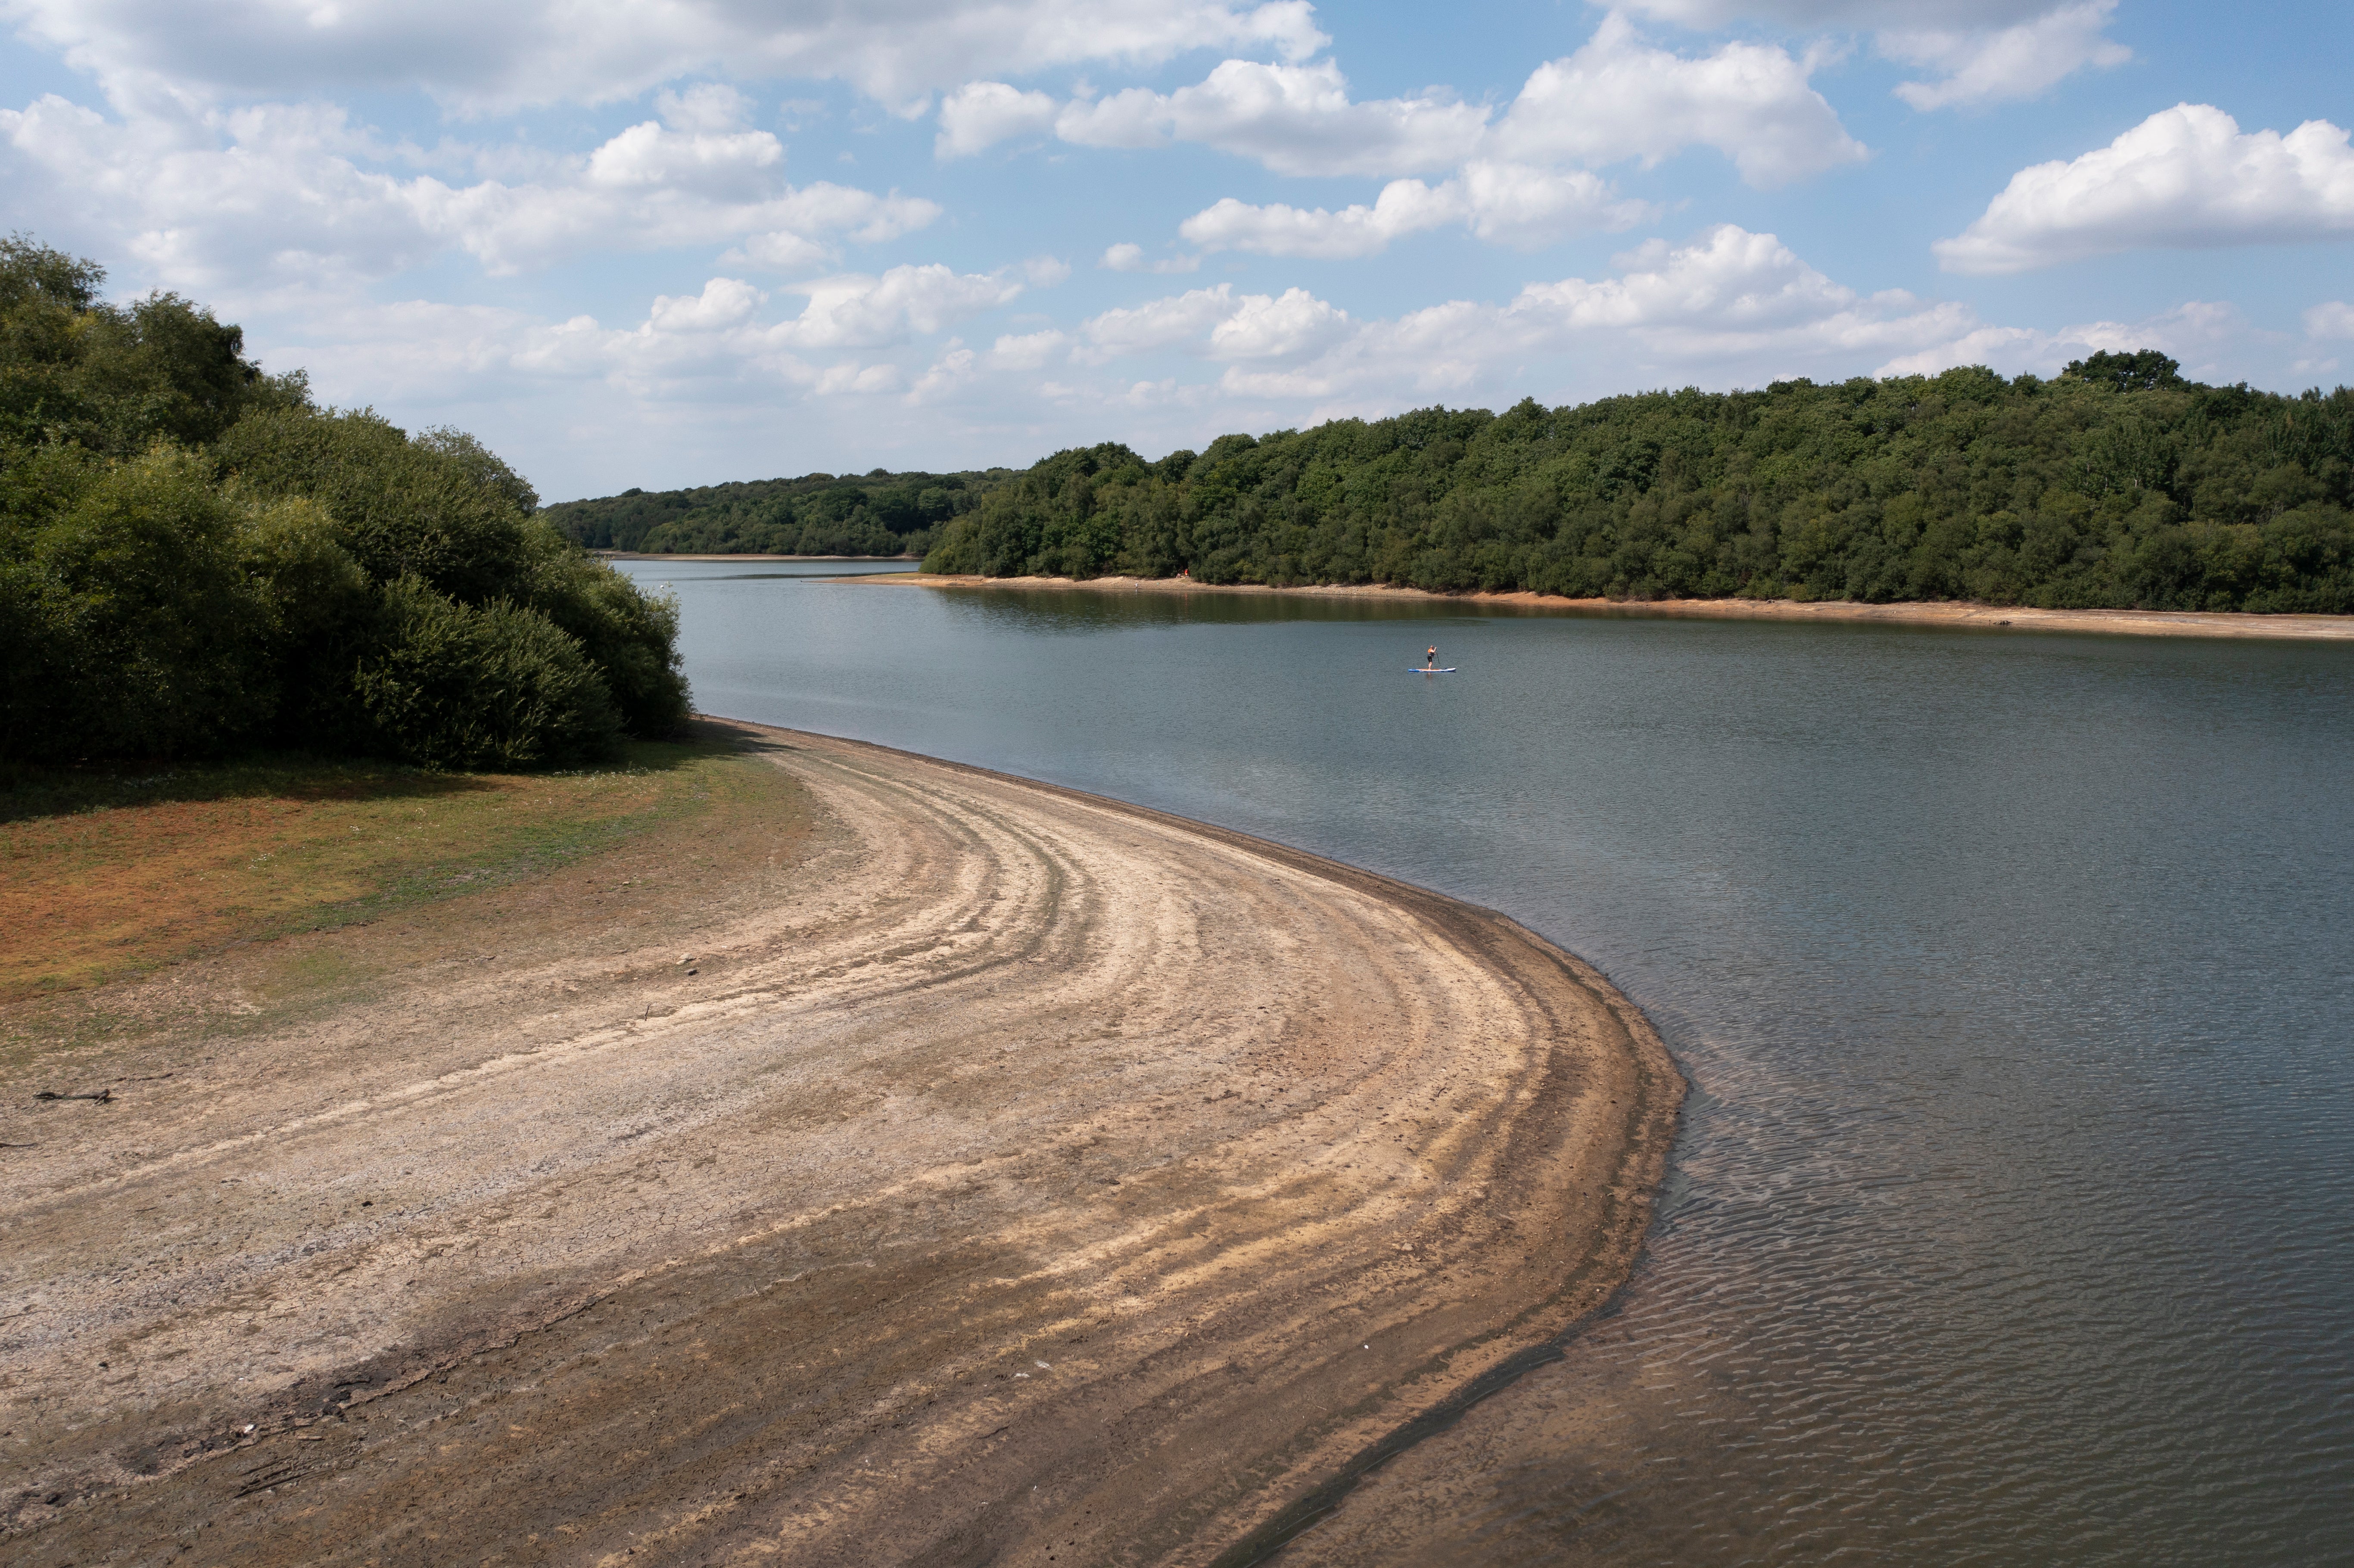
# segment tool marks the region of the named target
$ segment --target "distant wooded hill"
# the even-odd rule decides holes
[[[570,537],[591,548],[652,553],[887,556],[921,555],[932,547],[941,525],[974,508],[985,489],[1013,476],[1006,469],[980,473],[894,473],[878,470],[863,476],[839,477],[825,473],[651,493],[634,488],[617,495],[547,506],[543,515]]]
[[[1257,437],[1235,435],[1151,462],[1117,442],[1061,451],[1023,471],[807,476],[566,503],[543,514],[584,546],[648,552],[925,556],[926,570],[991,575],[1192,577],[1205,583],[1363,583],[1632,599],[1732,596],[1882,601],[1957,599],[2047,606],[2354,613],[2354,391],[2285,396],[2183,380],[2174,359],[2150,351],[2092,355],[2049,380],[1966,366],[1931,377],[1779,382],[1757,392],[1639,394],[1549,409],[1530,399],[1500,414],[1439,408]]]
[[[1257,439],[1235,434],[1151,463],[1117,443],[1066,450],[991,484],[941,528],[925,569],[991,575],[1190,575],[1204,582],[1366,583],[1642,599],[1729,596],[1876,601],[1968,599],[2009,605],[2354,612],[2354,391],[2285,396],[2184,381],[2174,360],[2147,352],[2094,355],[2051,381],[1961,367],[1933,377],[1782,382],[1751,393],[1659,392],[1552,409],[1527,400],[1502,414],[1433,408],[1378,421],[1341,420]]]

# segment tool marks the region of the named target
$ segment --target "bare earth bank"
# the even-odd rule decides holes
[[[197,1022],[11,1065],[0,1085],[7,1315],[0,1331],[11,1562],[1205,1563],[1398,1424],[1602,1302],[1636,1255],[1683,1086],[1649,1023],[1596,972],[1500,916],[1277,846],[1114,802],[843,741],[740,727],[806,794],[805,827],[712,870],[691,913],[693,962],[630,882],[582,893],[552,935],[423,959],[345,1007],[239,1032]],[[229,996],[234,957],[139,984]],[[32,1105],[68,1069],[114,1100]]]
[[[709,554],[645,553],[607,549],[592,549],[589,554],[607,560],[764,563],[806,561],[836,562],[884,562],[905,563],[918,560],[918,556],[904,555],[888,556],[811,556],[782,554]]]
[[[1334,585],[1287,588],[1255,585],[1206,585],[1184,579],[1118,577],[1082,579],[1035,577],[996,578],[968,575],[901,573],[860,578],[871,584],[958,588],[1076,589],[1117,593],[1235,593],[1383,600],[1449,602],[1576,616],[1900,623],[2022,630],[2200,637],[2354,641],[2354,616],[2099,609],[2043,609],[1946,601],[1889,604],[1735,599],[1681,599],[1645,601],[1576,599],[1529,592],[1444,594],[1407,588]]]

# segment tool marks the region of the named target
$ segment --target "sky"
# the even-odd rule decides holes
[[[1425,408],[1573,403],[1628,391],[1932,372],[1963,363],[2047,376],[2093,350],[2160,347],[2197,377],[2291,391],[2354,378],[2354,9],[2338,1],[2230,7],[2161,0],[1745,0],[1314,5],[1299,0],[0,0],[0,181],[7,228],[102,262],[116,298],[174,290],[239,323],[267,369],[305,368],[323,401],[477,433],[553,499],[819,471],[1022,466],[1061,448],[1119,440],[1150,458],[1215,438]]]

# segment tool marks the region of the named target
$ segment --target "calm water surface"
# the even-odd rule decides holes
[[[951,592],[814,580],[772,566],[629,563],[639,579],[676,585],[697,703],[706,710],[885,743],[1089,789],[1256,832],[1501,908],[1601,966],[1656,1020],[1695,1086],[1656,1234],[1619,1314],[1579,1339],[1555,1388],[1649,1389],[1653,1420],[1599,1458],[1539,1452],[1498,1474],[1494,1506],[1460,1522],[1458,1552],[1488,1562],[2023,1563],[2354,1563],[2354,649],[1903,629],[1604,620],[1236,597]],[[1434,640],[1457,676],[1407,674]]]

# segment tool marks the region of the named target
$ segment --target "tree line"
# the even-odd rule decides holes
[[[588,548],[661,554],[765,554],[819,556],[922,556],[933,546],[942,524],[974,509],[985,490],[1011,475],[1004,469],[982,473],[894,472],[879,468],[863,476],[807,475],[651,493],[636,487],[613,496],[557,503],[546,508],[549,520],[568,536]]]
[[[673,603],[649,598],[547,522],[528,482],[471,436],[447,428],[408,433],[371,413],[319,408],[302,373],[269,376],[244,355],[241,330],[175,294],[157,293],[123,306],[101,299],[101,266],[16,236],[0,241],[0,761],[188,756],[266,742],[455,768],[525,768],[610,756],[623,738],[674,732],[688,712]]]
[[[1635,599],[1740,597],[1874,601],[1969,599],[2009,606],[2354,612],[2354,391],[2285,396],[2184,380],[2174,359],[2147,351],[2091,355],[2051,380],[1965,366],[1933,376],[1779,381],[1760,391],[1648,393],[1550,409],[1529,399],[1501,413],[1438,408],[1256,437],[1234,434],[1150,463],[1119,443],[1065,450],[993,485],[942,528],[924,569],[994,576],[1188,575],[1205,583],[1371,583]]]

